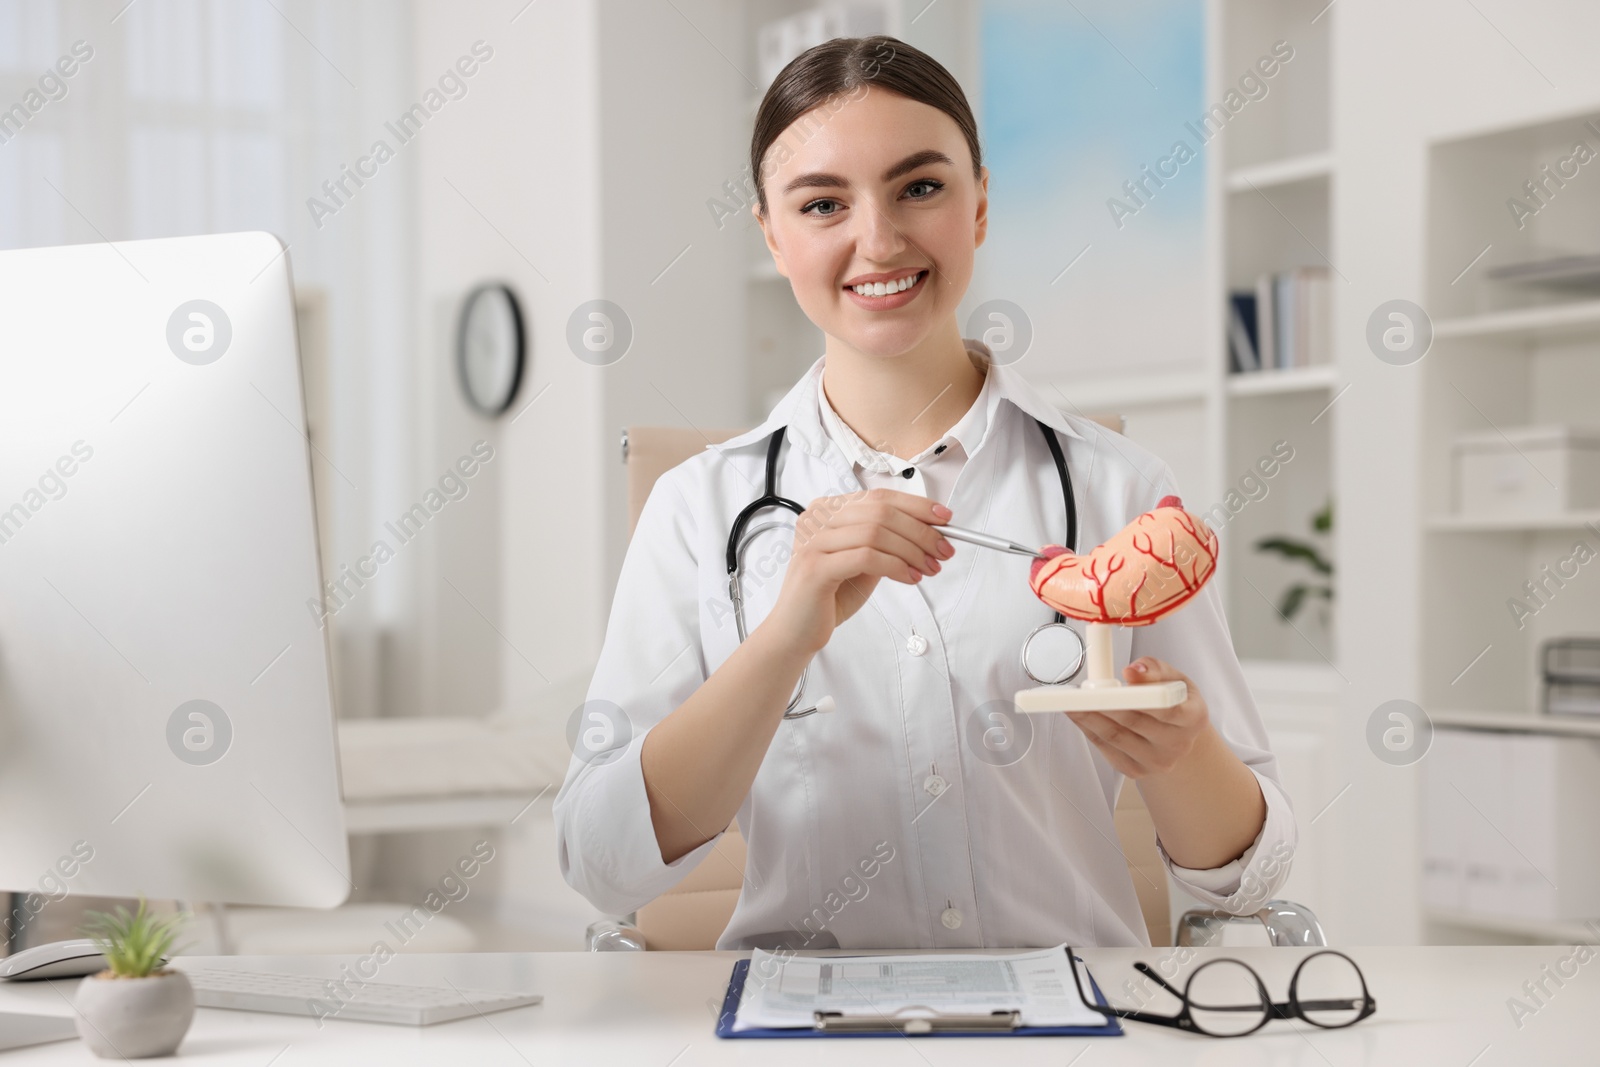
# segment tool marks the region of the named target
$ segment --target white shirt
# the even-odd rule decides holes
[[[991,405],[998,403],[998,395],[986,373],[983,386],[967,412],[937,441],[909,460],[904,460],[868,445],[838,416],[827,399],[825,388],[816,389],[819,416],[824,430],[853,465],[865,489],[883,487],[927,497],[937,502],[947,504],[959,471],[982,439],[988,424]],[[983,370],[986,362],[975,360]]]
[[[810,663],[805,701],[832,694],[838,710],[782,722],[736,819],[749,844],[743,891],[717,947],[983,948],[1150,944],[1112,816],[1122,777],[1064,714],[994,718],[1029,681],[1018,654],[1027,632],[1055,615],[1029,589],[1026,559],[959,543],[940,573],[912,585],[885,580]],[[824,425],[820,357],[761,424],[664,473],[647,499],[624,561],[583,718],[611,740],[598,759],[580,744],[554,805],[560,866],[566,881],[604,912],[629,913],[675,885],[709,854],[716,838],[666,865],[655,837],[639,759],[644,734],[699,688],[737,645],[724,561],[729,528],[738,511],[762,493],[771,433],[787,425],[775,490],[801,503],[865,489],[856,465]],[[1066,520],[1057,471],[1035,419],[1057,430],[1075,489],[1082,547],[1100,544],[1178,487],[1167,464],[1129,440],[1054,407],[1012,367],[988,364],[988,349],[969,340],[968,351],[989,368],[977,404],[983,428],[950,483],[951,522],[1033,544],[1064,543]],[[1233,648],[1215,581],[1184,607],[1152,625],[1114,631],[1115,668],[1151,654],[1187,673],[1206,699],[1213,726],[1259,781],[1268,811],[1261,832],[1243,856],[1212,871],[1189,871],[1160,856],[1178,883],[1203,902],[1223,908],[1248,869],[1251,911],[1283,885],[1297,834],[1293,812]],[[744,551],[746,628],[757,628],[776,599],[793,540],[793,513],[775,508],[760,514],[785,524],[755,536]],[[997,727],[1009,729],[998,755],[990,743]]]

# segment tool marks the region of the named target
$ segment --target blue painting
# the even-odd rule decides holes
[[[1186,372],[1199,370],[1207,352],[1203,231],[1207,150],[1202,128],[1205,48],[1203,0],[984,0],[981,6],[980,134],[990,175],[989,228],[967,304],[1004,299],[1020,306],[1032,321],[1033,339],[1018,368],[1037,383],[1148,372],[1157,368]]]

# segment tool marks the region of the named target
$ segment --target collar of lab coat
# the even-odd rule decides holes
[[[821,381],[816,392],[820,419],[826,432],[854,464],[865,471],[883,473],[898,473],[905,464],[918,465],[932,458],[936,449],[943,451],[943,446],[952,441],[958,445],[963,458],[970,458],[982,440],[999,402],[996,377],[985,370],[980,392],[968,409],[940,439],[930,444],[917,456],[903,459],[897,454],[885,453],[867,444],[835,411],[826,396],[825,381]],[[975,365],[982,361],[974,356]]]
[[[787,436],[795,445],[813,456],[827,458],[830,447],[837,450],[821,422],[818,393],[825,359],[820,356],[757,427],[708,448],[724,451],[765,439],[780,427],[788,426]],[[983,341],[962,339],[968,354],[992,380],[984,439],[994,432],[996,412],[1002,402],[1009,402],[1026,414],[1075,439],[1084,440],[1083,435],[1071,425],[1066,416],[1017,371],[1007,365],[994,363],[991,350]]]

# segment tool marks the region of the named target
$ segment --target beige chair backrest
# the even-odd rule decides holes
[[[638,910],[635,922],[651,950],[711,950],[731,917],[739,895],[746,856],[745,842],[735,821],[708,856],[674,888]],[[1157,853],[1155,827],[1137,788],[1126,780],[1119,796],[1114,818],[1152,944],[1169,945],[1172,939],[1166,873]],[[624,458],[626,464],[630,511],[630,540],[643,506],[656,479],[667,470],[699,453],[708,444],[719,443],[745,431],[738,429],[701,430],[654,426],[629,426],[626,431]],[[1119,433],[1124,425],[1120,414],[1090,415],[1089,418]]]

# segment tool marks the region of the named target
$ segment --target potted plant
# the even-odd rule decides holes
[[[1260,552],[1279,555],[1287,562],[1305,564],[1317,577],[1307,581],[1298,581],[1285,589],[1277,606],[1280,618],[1288,624],[1309,599],[1321,600],[1319,621],[1325,633],[1331,628],[1330,611],[1334,598],[1334,564],[1322,554],[1317,544],[1284,536],[1272,536],[1257,540],[1254,547]],[[1331,533],[1333,525],[1333,503],[1330,498],[1311,518],[1309,525],[1313,534],[1325,536]]]
[[[114,1059],[141,1058],[173,1054],[192,1024],[195,1008],[194,990],[183,972],[163,967],[181,928],[183,915],[154,916],[141,896],[135,914],[118,904],[114,913],[89,913],[84,933],[94,940],[107,960],[107,969],[81,980],[75,1000],[78,1034],[97,1056]]]

